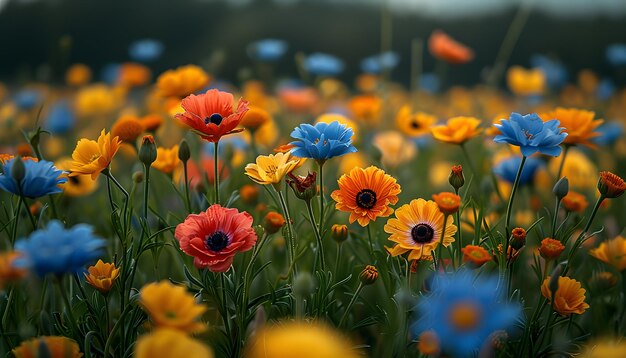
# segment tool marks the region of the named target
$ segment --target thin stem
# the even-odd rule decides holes
[[[24,207],[26,211],[33,229],[34,231],[37,227],[37,224],[35,219],[29,207],[26,202],[25,197],[22,195],[20,195],[20,200],[23,201]]]
[[[14,244],[17,237],[17,231],[19,224],[19,214],[21,209],[22,203],[21,195],[18,201],[18,205],[15,211],[15,218],[12,232],[11,241],[11,245],[13,245]]]
[[[574,244],[568,255],[568,259],[563,270],[563,277],[567,274],[569,268],[576,251],[580,246],[583,242],[586,234],[590,227],[593,220],[596,215],[599,208],[601,204],[605,198],[603,195],[600,195],[595,204],[591,214],[583,230],[579,235],[574,243]]]
[[[352,307],[359,295],[363,287],[364,287],[362,282],[359,282],[359,284],[352,297],[338,325],[340,329],[343,325]]]
[[[460,146],[462,150],[464,156],[468,166],[473,176],[477,177],[478,174],[472,163],[471,159],[465,145],[465,143],[461,143]]]
[[[230,336],[231,331],[230,328],[230,322],[228,312],[228,307],[226,299],[226,290],[225,277],[226,273],[220,273],[221,289],[221,297],[223,309],[223,319],[227,335]]]
[[[367,230],[369,245],[371,258],[372,256],[373,258],[374,254],[373,240],[372,238],[371,227],[369,223],[367,226]]]
[[[444,214],[443,225],[442,231],[437,250],[438,252],[438,262],[439,266],[438,269],[444,268],[445,271],[445,269],[443,266],[443,258],[442,260],[443,254],[443,249],[447,220],[450,215],[446,214]]]
[[[320,210],[319,229],[319,233],[323,232],[324,212],[324,190],[323,169],[324,161],[318,161],[319,169],[319,175],[320,197]]]
[[[506,244],[504,250],[505,255],[507,255],[511,234],[510,225],[510,221],[514,199],[516,193],[519,186],[520,179],[526,159],[526,156],[523,156],[512,188],[510,197],[507,206],[507,210],[505,220]]]
[[[307,209],[311,223],[317,242],[318,246],[318,250],[317,254],[322,272],[326,272],[326,267],[323,249],[323,244],[321,236],[319,230],[316,226],[315,220],[310,200],[307,200],[306,203]]]
[[[561,161],[559,167],[556,179],[557,182],[561,177],[565,162],[570,146],[571,145],[565,145],[564,148]]]
[[[145,178],[144,193],[144,209],[143,216],[145,224],[146,225],[147,225],[148,213],[148,204],[149,194],[150,172],[150,166],[148,165],[144,165]]]
[[[280,188],[274,188],[278,194],[281,207],[287,223],[288,235],[288,244],[287,242],[288,248],[290,264],[290,267],[293,267],[294,274],[297,270],[295,262],[296,248],[296,244],[294,236],[294,233],[288,209],[285,200],[284,196]]]
[[[188,170],[187,160],[183,164],[184,174],[184,178],[185,200],[186,208],[188,213],[191,213],[191,205],[189,191]]]
[[[51,193],[50,195],[48,195],[50,206],[52,212],[52,216],[54,219],[58,219],[58,213],[55,202],[54,197]]]
[[[102,173],[113,182],[123,194],[125,197],[123,212],[121,217],[123,220],[122,219],[124,230],[125,230],[124,235],[126,235],[126,232],[128,228],[127,223],[128,225],[127,218],[128,205],[130,198],[129,194],[126,190],[117,180],[112,174],[109,169],[105,169]]]
[[[561,202],[560,198],[557,197],[556,200],[555,208],[553,217],[552,228],[552,236],[550,236],[554,239],[556,239],[555,234],[556,236],[556,232],[557,220]]]
[[[219,190],[219,181],[218,154],[218,148],[219,142],[215,142],[214,145],[214,185],[215,199],[215,203],[218,204],[220,203]]]
[[[338,242],[337,245],[337,249],[335,263],[334,270],[335,268],[335,275],[336,273],[338,277],[339,264],[339,261],[341,256],[341,252],[342,244]]]
[[[80,334],[80,333],[77,326],[77,322],[72,310],[72,307],[66,291],[63,287],[62,282],[62,277],[57,277],[56,283],[60,292],[66,308],[68,315],[68,320],[70,321],[70,325],[75,334]]]

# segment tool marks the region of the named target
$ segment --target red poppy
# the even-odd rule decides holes
[[[454,40],[444,32],[440,30],[435,30],[431,35],[429,39],[428,45],[430,53],[436,58],[453,64],[463,64],[472,60],[474,56],[473,51],[468,47]]]
[[[235,112],[233,106],[234,101],[231,93],[224,92],[214,89],[210,89],[205,94],[195,95],[190,95],[183,99],[181,105],[186,112],[174,116],[179,120],[190,127],[204,139],[210,142],[218,142],[222,136],[242,131],[244,129],[235,129],[240,123],[244,115],[248,110],[248,102],[242,99],[239,101]]]
[[[257,241],[257,236],[252,227],[253,219],[251,215],[246,212],[240,212],[234,208],[225,208],[216,204],[209,207],[206,211],[199,214],[190,214],[183,223],[179,224],[175,231],[175,237],[179,242],[181,250],[190,256],[194,256],[194,265],[199,268],[206,268],[214,272],[226,272],[231,266],[236,253],[250,250]]]

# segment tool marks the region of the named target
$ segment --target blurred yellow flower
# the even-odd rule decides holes
[[[480,125],[481,121],[473,117],[454,117],[449,119],[445,125],[439,125],[431,127],[431,131],[435,139],[446,143],[457,144],[462,144],[471,139],[479,135],[481,131]]]
[[[546,83],[545,73],[538,69],[528,69],[518,66],[512,66],[507,72],[507,84],[509,88],[515,95],[522,96],[540,95],[545,91]]]
[[[267,185],[268,184],[278,184],[282,181],[283,177],[301,165],[305,159],[296,157],[294,157],[289,153],[281,153],[271,154],[267,156],[259,155],[256,159],[256,163],[250,163],[245,166],[245,174],[249,176],[254,181],[259,184]]]
[[[208,308],[203,304],[196,303],[195,297],[187,291],[185,287],[175,285],[166,280],[145,285],[140,291],[140,296],[139,303],[148,314],[153,324],[158,328],[169,328],[181,331],[187,333],[197,333],[205,331],[207,327],[205,323],[199,322],[199,318]]]
[[[70,66],[66,72],[65,76],[65,80],[68,85],[77,87],[82,86],[86,84],[91,80],[92,76],[92,72],[90,68],[85,64],[77,63]]]
[[[210,348],[201,342],[189,337],[185,334],[177,330],[165,328],[159,328],[149,334],[139,337],[135,345],[135,358],[170,358],[174,357],[195,358],[213,358],[214,356]]]
[[[64,195],[72,197],[76,197],[88,195],[94,192],[98,186],[97,180],[92,179],[91,174],[70,176],[67,174],[63,174],[68,177],[68,181],[60,185],[63,190]],[[70,171],[73,163],[72,159],[68,158],[62,158],[55,162],[55,166],[59,169],[66,171]]]
[[[406,135],[412,137],[420,137],[429,134],[431,126],[436,123],[437,119],[435,116],[422,112],[411,113],[411,106],[405,105],[398,112],[395,119],[396,128]]]
[[[112,138],[111,133],[106,133],[103,129],[97,141],[90,140],[83,138],[79,140],[72,154],[73,163],[70,169],[69,177],[85,174],[90,174],[92,179],[95,179],[103,170],[108,168],[114,156],[120,147],[121,142],[117,136]]]
[[[351,342],[342,337],[341,333],[329,327],[319,324],[300,322],[282,322],[273,326],[265,327],[256,333],[247,346],[244,354],[245,358],[340,358],[352,358],[361,357],[360,353],[352,348]]]
[[[570,189],[576,190],[584,192],[595,188],[598,181],[598,170],[595,164],[581,151],[571,147],[567,154],[563,168],[562,175],[568,178]],[[552,159],[549,164],[548,169],[551,175],[550,179],[545,177],[537,182],[538,185],[544,185],[543,187],[551,189],[554,183],[552,178],[556,177],[562,159],[563,153],[558,157]]]
[[[18,253],[12,251],[0,253],[0,290],[4,289],[7,283],[13,282],[18,280],[22,278],[27,275],[27,270],[23,268],[18,268],[14,266],[15,260],[22,255]]]
[[[255,143],[260,145],[266,148],[272,148],[276,142],[278,138],[280,131],[275,121],[272,120],[265,123],[258,128],[254,133],[254,137]]]
[[[412,141],[406,138],[400,133],[396,131],[385,131],[377,134],[373,139],[373,145],[380,150],[381,154],[382,154],[381,161],[384,166],[388,168],[395,168],[402,164],[409,162],[414,158],[417,152],[417,147]]]
[[[339,157],[339,168],[338,173],[342,174],[349,172],[353,168],[358,167],[365,168],[371,164],[368,157],[364,156],[361,152],[353,152]]]
[[[157,147],[157,156],[156,161],[152,163],[152,167],[166,174],[172,174],[179,166],[182,163],[178,156],[179,145],[175,145],[171,148]]]
[[[582,358],[621,358],[626,357],[626,341],[619,342],[606,340],[607,341],[602,341],[588,344],[577,357]]]
[[[108,293],[110,291],[120,274],[119,268],[116,268],[114,263],[104,263],[100,258],[95,265],[88,267],[88,274],[84,273],[87,283],[97,290],[104,294]]]
[[[271,116],[265,109],[255,106],[251,106],[248,110],[244,115],[239,125],[253,132],[266,123],[273,121]]]
[[[75,98],[75,108],[78,116],[82,117],[101,116],[110,114],[114,109],[118,107],[120,103],[119,92],[116,93],[113,89],[103,84],[94,84],[80,89]]]
[[[594,148],[597,147],[590,140],[600,135],[600,133],[594,130],[603,123],[603,119],[594,119],[595,113],[592,111],[570,108],[565,108],[557,107],[555,110],[539,115],[545,121],[556,119],[560,121],[560,127],[563,127],[565,132],[568,134],[563,143],[573,145],[579,144]]]
[[[194,65],[185,65],[177,68],[173,70],[169,70],[163,73],[158,77],[156,85],[158,90],[163,97],[175,97],[182,98],[200,90],[209,84],[211,78],[201,67]]]
[[[586,290],[582,288],[580,282],[570,278],[562,276],[558,278],[558,288],[556,291],[554,301],[554,310],[563,316],[574,314],[583,314],[589,306],[585,301],[585,294]],[[552,294],[549,287],[550,279],[549,275],[543,282],[541,289],[542,295],[550,301],[552,301]]]
[[[61,336],[41,336],[23,342],[16,348],[11,351],[16,358],[30,358],[39,357],[62,358],[79,358],[84,355],[80,352],[78,344],[73,340],[69,338]]]
[[[626,239],[620,235],[614,238],[601,243],[596,249],[589,250],[589,254],[599,260],[602,261],[611,266],[620,272],[626,270]]]

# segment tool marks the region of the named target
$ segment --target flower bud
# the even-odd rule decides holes
[[[334,224],[331,228],[331,236],[336,242],[341,243],[347,239],[348,237],[348,228],[346,225],[338,224]]]
[[[293,291],[295,295],[301,297],[310,295],[315,289],[315,284],[312,276],[307,272],[301,272],[294,278],[293,287]]]
[[[602,171],[597,185],[599,191],[604,197],[609,198],[616,198],[622,195],[626,190],[626,182],[620,177],[610,172],[606,171]]]
[[[246,184],[240,188],[239,194],[241,198],[245,203],[250,204],[254,204],[257,202],[259,191],[258,186],[251,184]]]
[[[541,245],[539,251],[542,257],[547,260],[557,259],[564,250],[565,246],[559,241],[551,238],[546,238],[541,241]]]
[[[316,172],[309,172],[306,177],[293,175],[293,173],[289,173],[286,181],[292,189],[297,197],[302,200],[309,201],[317,195],[316,176]]]
[[[378,271],[376,267],[371,265],[367,265],[360,274],[359,278],[363,285],[370,285],[374,283],[378,278]]]
[[[157,155],[157,150],[156,145],[154,139],[152,135],[145,135],[142,140],[142,143],[139,152],[138,156],[141,162],[148,168],[156,159]]]
[[[185,139],[181,140],[181,141],[179,145],[178,158],[185,164],[190,158],[191,157],[189,145]]]
[[[277,232],[286,224],[286,220],[281,214],[274,211],[268,212],[264,218],[264,228],[268,234],[273,234]]]
[[[13,161],[11,169],[11,175],[12,177],[18,185],[18,186],[21,185],[21,181],[25,178],[26,172],[25,165],[21,156],[17,156]]]
[[[464,184],[465,183],[465,179],[463,173],[462,166],[460,165],[456,165],[451,168],[451,172],[449,176],[449,181],[450,185],[458,191]]]
[[[567,178],[568,177],[563,177],[557,181],[553,188],[553,192],[558,199],[559,201],[568,194],[569,190],[569,182]]]
[[[516,228],[512,230],[511,235],[511,239],[510,244],[515,250],[519,250],[525,245],[525,241],[527,234],[526,230],[522,228]]]

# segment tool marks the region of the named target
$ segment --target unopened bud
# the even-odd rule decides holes
[[[511,239],[510,244],[515,250],[519,250],[525,245],[525,241],[527,234],[526,230],[522,228],[516,228],[512,230],[511,235]]]
[[[182,139],[179,145],[178,158],[184,163],[186,163],[190,158],[191,157],[189,145],[185,139]]]
[[[26,172],[25,165],[21,156],[18,156],[14,158],[11,169],[11,175],[12,177],[18,185],[21,185],[21,181],[24,179]]]
[[[285,218],[278,212],[271,211],[266,214],[264,221],[264,227],[267,233],[273,234],[279,231],[286,223]]]
[[[156,160],[157,156],[157,150],[156,145],[154,139],[152,135],[147,135],[143,137],[141,147],[140,147],[138,156],[141,162],[148,167]]]
[[[365,285],[370,285],[374,283],[378,278],[378,271],[376,267],[372,265],[367,265],[360,274],[359,277],[360,281]]]
[[[556,183],[553,188],[553,192],[558,199],[559,201],[568,194],[569,190],[569,182],[567,178],[568,177],[561,177]]]
[[[310,295],[314,291],[315,287],[314,281],[312,276],[307,272],[301,272],[294,278],[293,287],[293,291],[296,296],[302,297]]]
[[[449,181],[450,185],[458,191],[464,184],[465,183],[465,179],[463,173],[462,166],[460,165],[455,165],[451,168],[451,172],[449,176]]]
[[[341,243],[347,239],[348,237],[348,228],[346,225],[338,224],[334,224],[331,229],[331,236],[336,242]]]

